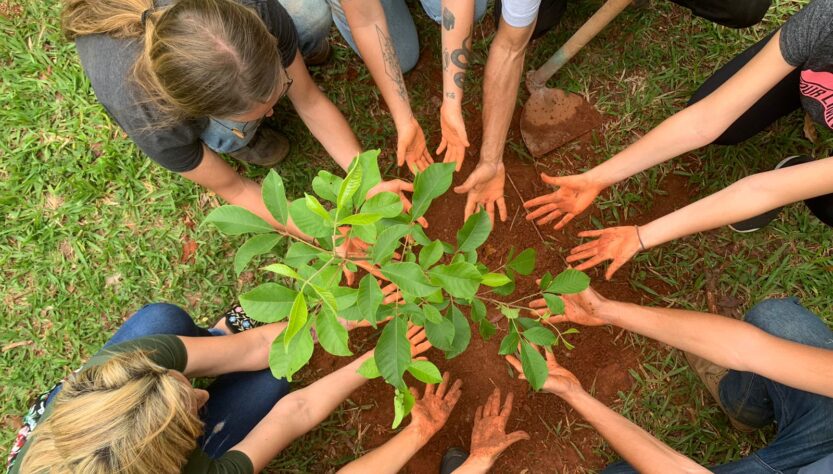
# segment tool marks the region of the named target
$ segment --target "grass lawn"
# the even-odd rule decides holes
[[[131,312],[152,301],[170,301],[185,307],[199,321],[210,324],[240,291],[255,284],[251,271],[235,279],[230,260],[242,239],[227,239],[199,223],[219,201],[215,196],[145,159],[97,103],[72,45],[59,35],[59,6],[57,1],[0,0],[0,119],[5,131],[0,147],[0,296],[1,395],[0,446],[7,449],[32,396],[46,389],[93,354]],[[611,118],[595,146],[599,157],[609,157],[685,105],[692,92],[720,65],[773,30],[808,1],[776,0],[762,25],[741,31],[715,26],[666,1],[654,0],[648,10],[629,10],[550,82],[588,96]],[[777,221],[760,232],[742,236],[725,229],[685,238],[641,255],[616,276],[651,294],[654,304],[739,314],[763,298],[797,295],[806,306],[833,324],[833,252],[829,249],[833,234],[801,205],[789,206]],[[732,429],[677,353],[651,349],[641,369],[632,374],[638,382],[632,393],[623,393],[617,409],[674,447],[702,462],[725,462],[763,444],[769,432],[746,436]],[[698,196],[708,195],[744,176],[770,168],[785,156],[804,153],[828,157],[833,136],[820,130],[817,144],[805,138],[802,116],[797,112],[740,146],[706,148],[639,175],[607,192],[597,204],[604,209],[601,225],[611,226],[621,217],[639,215],[664,197],[654,191],[657,181],[670,174],[684,175]],[[335,33],[336,51],[332,64],[313,70],[314,76],[345,115],[365,148],[383,148],[387,165],[395,147],[395,129],[365,68]],[[294,197],[307,188],[318,167],[335,167],[285,103],[278,119],[293,143],[292,153],[280,170]],[[348,442],[358,454],[363,449],[354,432],[342,428],[354,407],[348,405],[278,460],[276,470],[307,471],[316,455],[333,442]],[[572,2],[561,28],[535,43],[528,53],[528,65],[539,65],[601,2]],[[438,113],[431,99],[440,95],[439,84],[411,87],[412,103],[433,148],[439,140]],[[480,107],[480,91],[488,39],[477,39],[466,99]],[[439,62],[439,31],[411,1],[424,47]],[[667,292],[655,293],[646,282],[660,281]],[[264,176],[265,170],[243,170],[255,179]]]

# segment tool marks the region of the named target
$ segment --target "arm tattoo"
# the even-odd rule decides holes
[[[447,71],[448,70],[448,66],[450,62],[449,57],[449,53],[447,49],[443,47],[442,52],[442,63],[443,71]]]
[[[397,54],[393,44],[388,36],[377,26],[375,26],[381,49],[386,73],[389,78],[395,83],[398,89],[398,94],[403,101],[408,101],[408,94],[404,82]]]
[[[469,59],[471,52],[473,31],[473,27],[467,36],[463,41],[461,47],[451,52],[449,56],[449,61],[456,66],[464,70],[456,73],[455,72],[453,79],[455,84],[462,89],[465,75],[465,70],[469,63]]]
[[[442,16],[442,24],[445,30],[452,30],[455,25],[455,17],[452,12],[445,7],[443,7]]]

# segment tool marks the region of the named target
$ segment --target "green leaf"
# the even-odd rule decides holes
[[[242,307],[248,316],[257,321],[268,323],[276,322],[284,319],[289,315],[294,301],[298,292],[274,282],[269,282],[260,285],[249,291],[238,296]]]
[[[513,308],[505,306],[500,306],[500,310],[502,314],[508,318],[508,319],[513,320],[518,318],[520,310],[517,308]]]
[[[352,237],[356,237],[369,244],[375,244],[377,240],[377,225],[353,225],[351,233]]]
[[[500,273],[488,273],[482,276],[481,284],[491,287],[499,287],[507,284],[511,282],[510,278],[504,274]]]
[[[341,185],[337,197],[337,205],[339,210],[339,214],[348,213],[352,210],[352,199],[354,194],[358,191],[362,184],[362,166],[353,166]]]
[[[357,300],[358,290],[350,287],[339,287],[332,288],[332,293],[336,301],[336,305],[339,311],[341,311],[357,304]]]
[[[340,220],[338,224],[343,225],[348,225],[363,226],[373,224],[378,221],[383,217],[379,214],[363,213],[351,215],[344,218]]]
[[[274,263],[262,268],[262,270],[266,270],[279,275],[291,278],[298,280],[302,279],[300,275],[294,270],[288,266],[284,264],[278,263]]]
[[[272,250],[277,243],[282,239],[282,235],[274,233],[256,235],[252,237],[239,247],[235,255],[233,264],[235,273],[238,277],[248,264],[255,256],[264,254]]]
[[[335,204],[337,200],[337,193],[343,181],[342,178],[322,169],[312,181],[312,187],[315,193],[321,198]]]
[[[486,306],[481,299],[474,298],[471,305],[471,310],[470,314],[473,321],[477,323],[484,321],[487,314]]]
[[[394,410],[395,414],[391,429],[397,428],[401,423],[405,416],[409,414],[415,403],[415,399],[411,393],[407,388],[401,389],[397,388],[395,392],[394,403]]]
[[[455,331],[455,326],[453,322],[446,318],[442,318],[441,323],[436,323],[426,320],[425,323],[425,329],[427,338],[431,345],[440,350],[447,351],[452,349],[452,343],[454,339]]]
[[[331,226],[333,221],[329,213],[318,200],[315,196],[305,193],[305,203],[307,208],[314,213],[320,217],[327,225]]]
[[[543,297],[544,297],[548,308],[553,315],[559,315],[565,313],[565,304],[563,300],[559,297],[555,295],[548,293],[544,293]]]
[[[435,292],[437,288],[430,283],[420,267],[417,264],[408,262],[398,262],[386,264],[381,267],[382,274],[403,291],[417,297],[425,297]]]
[[[546,272],[542,277],[539,286],[541,291],[545,291],[549,286],[551,283],[553,279],[553,277],[550,272]]]
[[[274,218],[280,223],[286,225],[288,217],[288,203],[285,193],[285,189],[283,181],[280,175],[271,169],[262,184],[262,198],[267,209]]]
[[[499,287],[495,287],[492,291],[494,294],[502,296],[508,296],[514,293],[516,288],[516,285],[514,281],[510,281],[510,282],[504,285]],[[507,275],[511,278],[514,278],[510,275]]]
[[[426,320],[432,323],[437,324],[442,324],[443,317],[438,309],[434,306],[430,304],[425,304],[422,308],[422,312]]]
[[[429,245],[422,247],[419,253],[419,263],[422,268],[427,269],[439,261],[443,255],[443,246],[441,241],[435,240],[430,243]]]
[[[470,300],[474,297],[479,287],[481,279],[481,274],[474,265],[466,262],[460,262],[450,265],[440,265],[433,268],[428,272],[432,279],[438,281],[444,290],[451,295],[455,297]]]
[[[363,202],[368,192],[374,187],[381,182],[381,176],[378,164],[378,157],[381,151],[377,149],[363,152],[354,159],[355,166],[359,166],[362,170],[361,186],[354,196],[354,201],[357,207]]]
[[[318,315],[315,326],[317,333],[319,342],[324,349],[331,354],[338,356],[347,356],[352,355],[348,343],[348,334],[346,329],[337,320],[335,314],[328,310],[321,310]]]
[[[410,374],[420,381],[427,384],[437,384],[442,381],[442,377],[438,368],[434,364],[429,361],[423,360],[412,360],[407,370]]]
[[[382,376],[378,369],[375,361],[374,357],[368,357],[361,365],[357,371],[357,373],[368,379],[374,379]]]
[[[290,245],[284,258],[284,263],[292,267],[299,267],[308,264],[312,259],[321,255],[319,250],[303,242],[296,241]]]
[[[384,295],[375,277],[367,273],[360,281],[357,296],[357,304],[360,311],[366,316],[363,317],[375,327],[376,323],[376,313],[384,298]]]
[[[425,170],[417,174],[414,183],[414,190],[412,202],[413,206],[410,212],[413,220],[423,216],[428,209],[432,200],[440,196],[446,192],[451,184],[454,171],[456,165],[453,163],[436,163],[431,165]]]
[[[520,341],[520,338],[517,332],[513,329],[502,339],[498,353],[501,355],[507,355],[515,353],[518,349],[518,345]]]
[[[489,320],[484,320],[479,323],[478,329],[481,336],[486,342],[496,333],[496,328]]]
[[[409,233],[410,227],[404,224],[397,224],[389,227],[382,231],[378,236],[376,240],[376,244],[373,246],[371,256],[373,263],[379,264],[386,261],[391,258],[394,252],[400,245],[400,239]]]
[[[468,321],[462,313],[456,306],[452,305],[450,311],[452,316],[452,320],[455,330],[453,339],[450,350],[446,351],[446,358],[449,359],[456,357],[465,351],[470,343],[471,335],[471,329]]]
[[[289,322],[286,328],[283,332],[284,336],[284,346],[288,347],[293,338],[299,331],[305,327],[308,317],[308,311],[305,298],[303,292],[299,292],[296,296],[290,311]]]
[[[257,234],[274,232],[275,228],[261,218],[246,209],[238,206],[228,205],[223,205],[211,211],[204,221],[206,223],[212,223],[223,233],[230,236],[248,233],[257,233]]]
[[[549,330],[543,327],[533,327],[523,331],[523,337],[532,343],[543,346],[550,346],[556,343],[557,340],[555,335]]]
[[[371,197],[361,208],[363,213],[367,213],[378,214],[386,218],[393,218],[397,217],[402,213],[403,205],[399,195],[391,192],[382,192]]]
[[[521,341],[521,349],[520,353],[523,372],[532,387],[537,391],[542,388],[549,374],[546,362],[543,356],[526,341]]]
[[[406,336],[407,326],[407,318],[396,316],[386,324],[378,340],[374,355],[377,367],[386,381],[396,387],[404,386],[403,375],[411,361],[410,344]]]
[[[574,294],[583,291],[589,287],[590,279],[585,273],[577,270],[568,268],[555,277],[545,291],[552,293],[565,294]]]
[[[524,250],[508,263],[507,267],[522,275],[527,276],[531,274],[534,271],[536,258],[536,253],[535,249],[530,248]]]
[[[307,208],[306,198],[294,200],[289,207],[289,213],[294,224],[304,233],[314,237],[329,237],[332,232],[332,228],[325,225],[321,217]]]
[[[279,379],[285,377],[288,381],[292,382],[292,376],[306,364],[312,356],[314,345],[310,332],[306,331],[301,332],[298,336],[293,338],[287,346],[284,341],[285,330],[275,339],[271,346],[269,356],[269,366],[274,377]]]
[[[487,212],[483,210],[471,215],[466,221],[464,225],[457,233],[457,248],[462,252],[470,252],[475,250],[486,241],[492,229],[492,225]]]

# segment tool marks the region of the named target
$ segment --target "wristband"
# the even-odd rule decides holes
[[[634,226],[635,228],[638,239],[640,246],[641,251],[645,251],[646,249],[641,237],[638,226]]]

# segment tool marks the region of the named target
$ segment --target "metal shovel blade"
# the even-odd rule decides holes
[[[539,158],[590,131],[601,123],[601,116],[597,110],[579,95],[558,89],[541,87],[533,90],[523,109],[520,124],[521,131],[524,142],[531,153],[535,158]]]

